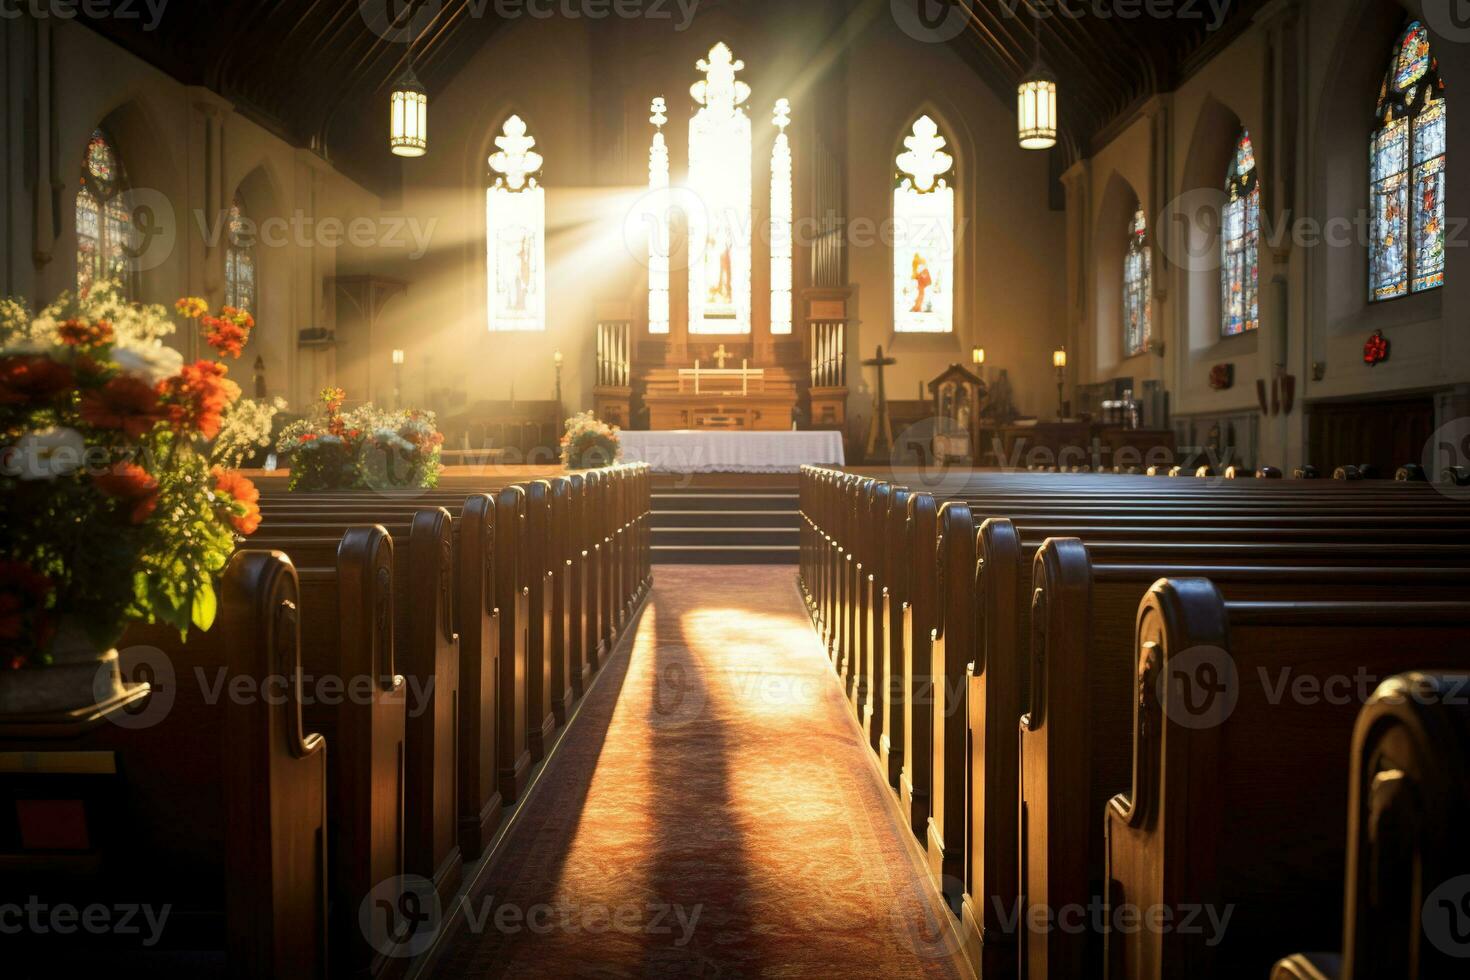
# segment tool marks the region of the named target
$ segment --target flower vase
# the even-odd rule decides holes
[[[62,618],[58,624],[48,665],[0,671],[0,715],[44,715],[69,714],[113,702],[124,696],[134,685],[124,685],[119,667],[119,655],[115,648],[100,650],[77,621],[71,618]]]

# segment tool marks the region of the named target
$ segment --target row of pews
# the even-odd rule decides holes
[[[809,466],[801,475],[801,578],[813,618],[866,737],[955,917],[967,956],[980,977],[1074,978],[1425,977],[1460,975],[1470,950],[1470,858],[1459,837],[1470,807],[1470,511],[1452,490],[1417,481],[1217,480],[1047,473],[980,474],[932,488]]]
[[[480,858],[600,667],[606,662],[650,587],[650,474],[644,465],[631,465],[497,487],[488,477],[409,494],[261,492],[262,525],[225,571],[216,628],[183,640],[163,629],[134,629],[120,646],[127,676],[150,678],[153,691],[129,712],[58,730],[4,731],[0,757],[25,756],[35,778],[14,786],[18,812],[34,811],[36,827],[7,841],[15,891],[50,909],[94,905],[169,910],[154,942],[30,929],[28,953],[49,964],[135,965],[162,976],[189,969],[242,977],[392,977],[423,947],[411,926],[436,899],[446,909],[467,864]],[[79,823],[70,842],[44,832],[47,812]],[[108,778],[79,788],[74,775],[81,755]],[[55,803],[70,794],[81,798],[69,815]]]

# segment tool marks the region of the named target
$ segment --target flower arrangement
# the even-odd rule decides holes
[[[271,399],[259,399],[241,398],[229,406],[222,415],[219,433],[210,448],[210,457],[213,462],[231,468],[239,468],[260,451],[271,447],[275,417],[287,408],[286,400],[278,396]]]
[[[590,410],[566,419],[566,430],[560,441],[563,463],[570,469],[584,469],[608,467],[621,458],[621,447],[618,427],[600,421]]]
[[[258,526],[257,493],[247,478],[210,462],[203,443],[216,435],[240,392],[222,363],[201,360],[191,364],[162,342],[177,329],[164,307],[127,302],[114,283],[101,283],[79,298],[65,294],[35,315],[20,300],[0,300],[0,523],[7,531],[6,559],[0,562],[0,640],[6,652],[0,669],[40,668],[51,664],[58,633],[102,651],[114,645],[129,622],[165,623],[185,634],[190,627],[209,630],[216,613],[215,583],[239,540]],[[176,307],[186,320],[207,317],[207,304],[193,299]]]
[[[432,412],[413,410],[386,412],[369,403],[344,413],[345,390],[333,387],[321,391],[314,416],[288,424],[281,432],[275,450],[290,461],[289,489],[304,491],[356,488],[392,489],[429,488],[437,485],[443,439]]]

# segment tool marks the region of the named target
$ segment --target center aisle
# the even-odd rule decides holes
[[[789,571],[756,566],[660,566],[630,650],[608,663],[489,870],[488,885],[470,903],[464,926],[435,971],[439,977],[967,977],[933,890],[852,720]]]

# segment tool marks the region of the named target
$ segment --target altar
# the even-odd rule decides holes
[[[842,433],[834,431],[794,431],[772,432],[708,429],[665,431],[624,431],[620,433],[624,462],[647,462],[655,473],[672,474],[715,473],[796,473],[805,464],[840,466],[845,464]]]

